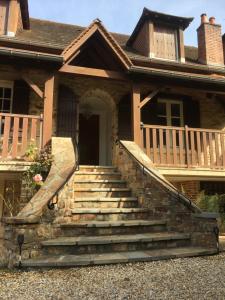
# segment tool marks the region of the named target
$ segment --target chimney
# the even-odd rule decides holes
[[[28,0],[0,0],[0,35],[15,36],[18,30],[25,29],[29,29],[29,17],[28,4]]]
[[[198,36],[198,59],[200,63],[210,65],[224,65],[224,60],[223,45],[222,40],[221,25],[217,24],[216,23],[215,17],[210,17],[208,22],[208,18],[206,14],[202,14],[201,17],[201,24],[197,30]]]

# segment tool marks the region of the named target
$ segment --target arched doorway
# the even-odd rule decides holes
[[[113,100],[106,92],[97,89],[88,92],[83,95],[80,100],[79,115],[79,140],[80,160],[80,164],[91,165],[110,165],[112,162],[112,146],[114,133],[115,111],[115,105]]]

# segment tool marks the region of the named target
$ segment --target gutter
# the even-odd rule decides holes
[[[195,81],[196,82],[202,83],[213,84],[218,85],[222,87],[225,87],[225,76],[224,79],[218,78],[209,78],[209,76],[205,77],[206,76],[187,74],[188,73],[177,72],[173,71],[156,69],[152,68],[148,68],[133,66],[132,65],[128,72],[130,74],[135,74],[151,76],[171,79],[185,80],[191,82]]]
[[[32,59],[42,61],[46,61],[58,63],[62,64],[63,62],[63,57],[61,56],[55,55],[51,55],[39,53],[30,52],[26,51],[22,51],[10,49],[6,49],[0,48],[0,55],[13,57],[22,58]]]

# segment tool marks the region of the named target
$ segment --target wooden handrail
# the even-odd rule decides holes
[[[142,140],[143,145],[142,146],[155,165],[162,166],[184,167],[189,168],[196,167],[201,167],[213,169],[225,169],[225,131],[213,129],[191,128],[187,126],[183,127],[178,127],[154,125],[148,125],[144,124],[142,127],[142,132],[143,136]]]

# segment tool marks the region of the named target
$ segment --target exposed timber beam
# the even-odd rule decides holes
[[[76,75],[86,76],[102,78],[117,80],[119,80],[128,81],[127,77],[122,73],[120,72],[112,71],[108,70],[91,68],[75,66],[68,65],[64,65],[59,71],[60,73],[64,73]]]
[[[141,118],[140,99],[141,99],[140,92],[140,88],[138,85],[134,84],[132,88],[132,114],[133,138],[134,142],[138,145],[141,146]]]
[[[161,88],[159,88],[155,90],[150,93],[145,99],[141,101],[140,105],[140,109],[141,108],[145,105],[156,95],[163,89]]]
[[[44,105],[43,124],[43,146],[44,146],[51,140],[52,134],[53,114],[53,109],[54,89],[54,76],[51,76],[46,80],[45,84],[44,101]]]
[[[23,80],[27,83],[34,92],[42,99],[44,98],[44,94],[40,88],[27,76],[27,75],[23,74],[22,75]]]

